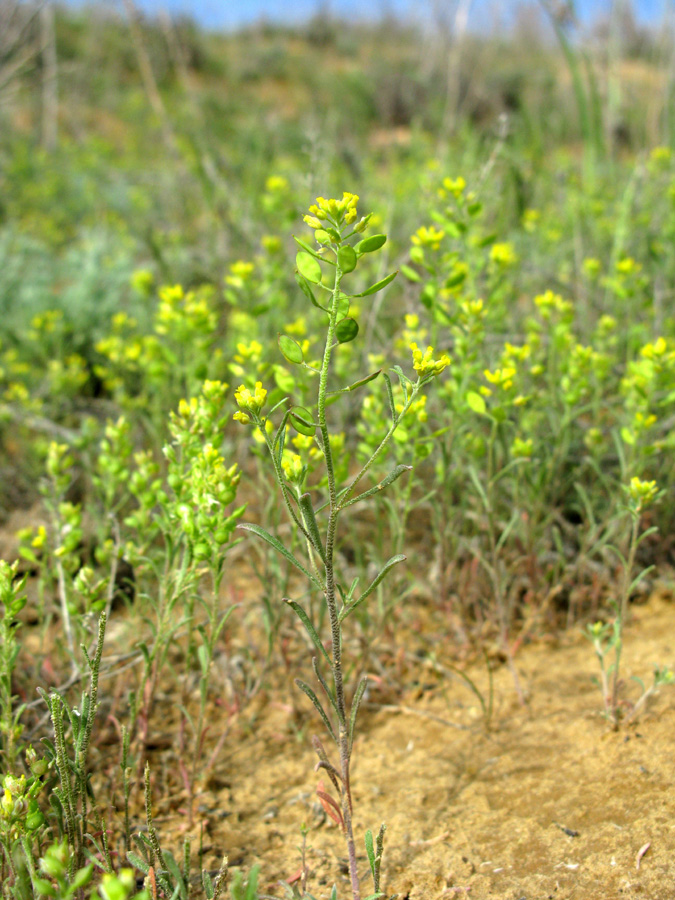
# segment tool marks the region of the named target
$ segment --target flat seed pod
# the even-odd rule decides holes
[[[382,234],[376,234],[368,237],[358,243],[354,248],[357,255],[361,255],[365,253],[373,252],[381,248],[385,243],[387,239],[386,235]]]
[[[301,434],[307,436],[311,436],[315,435],[316,425],[313,420],[312,414],[306,409],[301,407],[295,407],[290,411],[289,419],[294,428]]]
[[[340,293],[338,298],[337,313],[337,319],[338,321],[344,318],[349,315],[350,302],[350,298],[346,295],[344,293]]]
[[[358,333],[359,329],[358,323],[352,318],[344,318],[336,325],[336,336],[339,343],[347,343],[355,339]]]
[[[318,262],[315,258],[305,251],[299,251],[296,256],[296,262],[299,272],[305,279],[311,283],[317,284],[321,282],[322,276],[321,268]]]
[[[302,349],[298,343],[290,337],[283,334],[279,334],[278,339],[279,348],[284,357],[291,363],[298,365],[302,363],[304,359],[304,355]]]
[[[349,273],[355,269],[357,262],[357,257],[355,249],[348,245],[340,247],[337,253],[338,264],[343,273]]]

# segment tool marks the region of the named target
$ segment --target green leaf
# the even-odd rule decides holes
[[[140,871],[144,874],[147,875],[149,871],[149,867],[148,863],[139,856],[139,855],[132,851],[127,852],[127,859],[132,865],[132,866]]]
[[[275,537],[260,526],[252,523],[240,523],[237,528],[254,533],[275,549],[304,574],[318,590],[323,591],[323,587],[316,577],[306,569],[284,545]]]
[[[384,566],[366,590],[361,594],[359,598],[343,608],[339,615],[339,622],[341,622],[357,607],[366,600],[369,595],[374,591],[391,569],[400,562],[405,560],[406,556],[402,554],[398,554],[387,561]]]
[[[289,419],[294,428],[301,434],[308,436],[314,436],[317,427],[313,420],[311,413],[307,409],[300,407],[293,407],[289,413]]]
[[[375,871],[375,855],[372,831],[368,829],[365,834],[365,845],[371,871],[374,877]]]
[[[213,882],[210,875],[208,871],[202,868],[202,886],[204,894],[207,900],[213,900],[214,892]]]
[[[355,269],[357,264],[357,256],[354,248],[349,245],[343,245],[337,252],[337,256],[338,264],[343,273],[347,274]]]
[[[466,402],[470,409],[480,415],[485,415],[487,407],[484,398],[478,393],[474,391],[469,391],[466,396]]]
[[[392,421],[396,421],[397,415],[392,386],[390,377],[385,373],[383,377],[385,381],[387,393],[392,419]]]
[[[376,283],[372,285],[364,291],[353,296],[357,298],[368,296],[373,294],[381,290],[393,281],[399,271],[395,271]]]
[[[93,865],[90,864],[76,872],[70,886],[71,891],[75,892],[85,887],[91,879],[93,874]]]
[[[329,733],[336,744],[337,744],[337,739],[334,731],[329,719],[318,698],[312,689],[304,682],[299,679],[295,679],[295,683],[308,697],[321,717]]]
[[[315,646],[325,659],[329,666],[332,666],[330,657],[319,637],[305,610],[295,601],[288,598],[284,598],[284,602],[288,604],[296,613],[302,622],[307,632]]]
[[[320,283],[322,279],[322,270],[316,258],[305,251],[299,251],[296,256],[296,264],[299,272],[308,282],[316,284]]]
[[[301,347],[294,339],[284,334],[278,334],[278,341],[279,349],[288,362],[298,365],[304,361],[304,355]]]
[[[359,242],[355,247],[356,254],[360,256],[365,253],[373,252],[381,248],[386,243],[387,237],[383,234],[374,234]]]
[[[413,383],[409,377],[405,374],[399,365],[395,365],[390,368],[397,376],[405,395],[407,395],[408,391],[408,387],[413,385]]]
[[[394,482],[404,473],[412,470],[412,466],[404,465],[397,465],[383,480],[373,487],[360,494],[343,505],[339,508],[345,508],[368,497],[375,495]]]
[[[401,265],[401,270],[407,279],[415,283],[420,283],[422,280],[421,275],[408,265]]]
[[[298,503],[301,510],[305,526],[312,540],[312,544],[321,557],[322,560],[325,564],[325,554],[319,530],[311,500],[310,493],[304,493],[299,498]]]
[[[258,888],[258,881],[260,869],[260,865],[254,865],[250,870],[247,882],[247,888],[245,898],[245,900],[257,900],[258,896],[257,890]]]
[[[344,318],[336,325],[336,336],[339,343],[347,343],[353,341],[356,337],[358,335],[359,329],[358,323],[352,318]]]
[[[495,232],[486,235],[478,241],[477,246],[482,248],[487,246],[495,242],[499,235]]]

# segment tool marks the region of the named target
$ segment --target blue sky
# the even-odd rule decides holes
[[[137,0],[138,6],[151,13],[164,9],[178,13],[188,13],[206,27],[230,29],[264,19],[282,22],[291,22],[305,19],[322,7],[327,7],[336,15],[364,18],[364,12],[375,18],[382,12],[389,11],[405,16],[419,17],[432,7],[431,0],[375,0],[365,4],[362,0],[332,0],[322,3],[318,0],[224,0]],[[519,0],[473,0],[473,25],[479,27],[482,18],[486,18],[491,22],[502,13],[506,17]],[[648,23],[657,23],[662,19],[667,0],[632,0],[633,9],[637,20]],[[575,0],[579,15],[587,22],[609,11],[611,0]],[[453,8],[452,0],[448,0],[448,7]]]

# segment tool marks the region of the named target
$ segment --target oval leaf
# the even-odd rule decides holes
[[[307,409],[300,407],[295,407],[290,411],[289,418],[291,423],[298,432],[306,436],[314,436],[316,427],[311,414]]]
[[[290,337],[279,333],[278,340],[279,349],[288,362],[298,365],[302,363],[304,359],[304,355],[302,349],[298,343]]]
[[[385,243],[387,239],[386,235],[382,234],[375,234],[366,238],[357,244],[354,249],[358,255],[373,252],[381,248]]]
[[[355,269],[357,262],[357,256],[355,250],[350,245],[346,245],[339,248],[337,255],[338,263],[343,273],[349,273]]]
[[[478,393],[473,391],[469,391],[466,396],[466,402],[470,409],[480,415],[484,415],[486,412],[486,404],[484,398]]]
[[[358,323],[352,318],[344,318],[336,325],[336,336],[339,343],[347,343],[355,339],[358,333],[359,329]]]
[[[391,283],[398,273],[397,270],[380,281],[370,286],[369,288],[362,292],[354,295],[354,297],[364,297],[376,293]]]
[[[322,276],[321,268],[316,258],[315,258],[305,251],[299,251],[296,256],[296,264],[300,273],[305,279],[311,283],[317,284],[321,282]]]

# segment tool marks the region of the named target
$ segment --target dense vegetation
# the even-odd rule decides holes
[[[352,860],[348,719],[340,660],[343,621],[354,723],[376,634],[392,644],[411,603],[429,604],[440,640],[511,667],[518,696],[527,698],[514,661],[520,643],[545,631],[584,625],[600,664],[600,705],[613,729],[635,716],[671,672],[657,667],[652,685],[630,702],[621,696],[620,659],[629,600],[650,586],[647,569],[672,562],[672,507],[675,398],[675,158],[675,58],[669,31],[643,32],[625,15],[584,36],[563,9],[530,10],[502,37],[478,37],[441,20],[427,30],[392,20],[355,24],[319,17],[298,30],[266,25],[227,35],[204,32],[188,20],[119,18],[94,8],[77,12],[4,2],[0,40],[0,506],[4,518],[30,507],[34,520],[18,535],[18,562],[0,562],[0,743],[5,798],[0,802],[2,897],[79,896],[96,886],[102,898],[126,898],[136,891],[131,864],[154,897],[218,896],[227,872],[190,881],[190,859],[177,863],[152,825],[151,735],[168,694],[181,698],[181,779],[197,805],[222,746],[205,722],[224,695],[214,664],[236,641],[242,660],[227,702],[240,711],[259,692],[283,690],[282,672],[298,671],[306,695],[335,738],[342,769],[316,751],[340,801],[320,789],[325,810],[344,828]],[[106,681],[106,714],[120,726],[114,752],[87,761],[100,724],[98,676],[131,659],[140,662]],[[366,838],[375,894],[379,895],[380,835]],[[257,897],[255,871],[247,883],[238,872],[229,886],[234,897]],[[128,812],[146,803],[146,829],[133,836]],[[327,664],[324,676],[308,662],[308,644]],[[28,632],[40,634],[39,651],[21,644]],[[338,514],[349,506],[350,528],[337,531]],[[330,717],[310,686],[323,686]],[[121,622],[113,638],[104,638],[110,619]],[[306,897],[303,881],[286,894]]]

